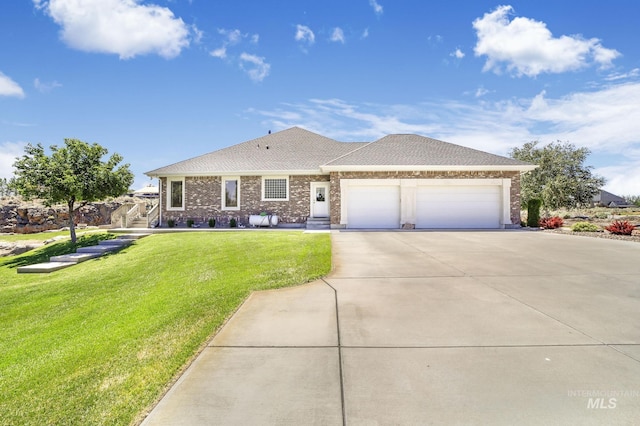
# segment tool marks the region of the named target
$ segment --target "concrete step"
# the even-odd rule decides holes
[[[102,254],[110,252],[119,250],[122,246],[118,245],[98,245],[96,246],[91,246],[78,248],[76,251],[78,253],[97,253]]]
[[[330,218],[308,218],[306,224],[306,229],[311,230],[319,230],[330,229],[331,225]]]
[[[78,263],[101,256],[101,253],[73,253],[71,254],[61,255],[57,256],[53,256],[50,258],[50,262],[67,262],[75,264]]]
[[[76,264],[72,262],[46,262],[44,263],[35,264],[31,265],[23,266],[17,268],[17,273],[48,273],[69,267]]]
[[[114,246],[123,247],[129,245],[134,241],[130,239],[111,239],[109,240],[104,240],[99,242],[98,245],[103,246]]]
[[[121,234],[117,235],[116,239],[132,240],[136,240],[152,235],[151,233],[133,233],[129,234]]]

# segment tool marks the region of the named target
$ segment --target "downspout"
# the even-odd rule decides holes
[[[158,177],[159,185],[158,183],[159,195],[159,220],[158,227],[162,227],[162,210],[163,212],[162,205],[162,182],[160,177]]]

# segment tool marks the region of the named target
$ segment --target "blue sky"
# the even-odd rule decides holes
[[[592,151],[588,164],[609,181],[605,188],[620,195],[640,195],[640,48],[637,19],[640,14],[640,2],[629,0],[458,1],[382,0],[267,1],[157,0],[14,0],[0,4],[0,177],[11,177],[11,165],[28,142],[62,146],[65,137],[94,142],[123,155],[136,175],[136,189],[150,182],[143,172],[296,125],[342,141],[371,141],[390,133],[415,133],[503,155],[529,141],[567,141]]]

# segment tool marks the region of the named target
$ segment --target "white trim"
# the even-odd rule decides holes
[[[335,165],[320,166],[323,172],[364,172],[389,171],[393,172],[398,171],[519,171],[524,172],[533,170],[539,166],[533,165],[488,165],[484,166],[480,165],[351,165],[347,166]]]
[[[281,175],[268,175],[266,176],[262,176],[261,191],[261,201],[266,201],[268,202],[273,201],[277,202],[278,201],[289,201],[290,189],[289,176]],[[271,180],[278,179],[286,179],[286,198],[265,198],[265,180],[270,178]]]
[[[306,170],[299,169],[289,170],[250,170],[226,171],[214,171],[210,172],[206,171],[202,172],[166,172],[154,173],[150,172],[144,174],[147,176],[152,177],[184,176],[193,177],[201,176],[208,177],[215,177],[220,176],[224,177],[243,176],[281,176],[285,174],[289,176],[294,175],[327,175],[330,173],[324,173],[321,169]]]
[[[167,206],[166,211],[185,211],[185,199],[186,185],[185,181],[186,181],[185,177],[174,177],[170,178],[167,178]],[[182,188],[181,207],[172,207],[172,182],[182,182]]]
[[[240,210],[241,202],[241,180],[240,176],[222,176],[221,183],[221,210],[230,211],[235,211]],[[226,207],[226,187],[225,183],[228,181],[233,181],[233,180],[237,181],[237,189],[236,187],[237,192],[236,197],[237,195],[237,206],[233,207]]]

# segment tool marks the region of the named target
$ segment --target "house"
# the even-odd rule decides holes
[[[250,215],[265,213],[278,216],[280,224],[304,226],[308,218],[327,218],[333,228],[508,228],[520,226],[520,175],[536,166],[513,159],[417,135],[405,134],[389,135],[373,142],[340,142],[298,127],[294,127],[147,172],[147,176],[159,179],[160,195],[160,224],[166,224],[168,220],[204,222],[213,217],[222,225],[234,217],[240,224],[247,224]]]
[[[622,208],[631,207],[632,205],[623,198],[604,190],[600,190],[592,199],[591,205],[594,206],[605,207]]]

